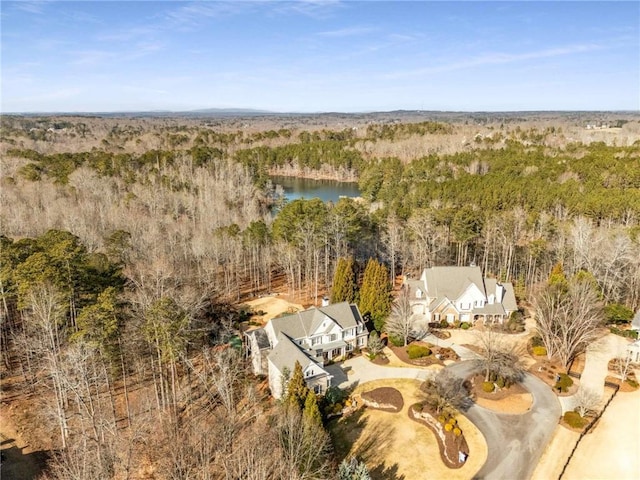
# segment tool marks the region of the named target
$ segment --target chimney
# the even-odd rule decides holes
[[[504,286],[500,283],[496,283],[496,303],[502,303],[502,302],[504,295],[505,290]]]
[[[326,296],[322,298],[321,306],[324,307],[328,306],[330,303],[329,298]]]

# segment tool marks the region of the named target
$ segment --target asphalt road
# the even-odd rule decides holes
[[[529,412],[522,414],[505,414],[497,413],[474,404],[465,414],[478,428],[484,435],[488,449],[487,461],[473,478],[491,480],[529,480],[546,446],[550,440],[561,413],[561,407],[556,397],[546,384],[532,375],[526,374],[522,385],[533,395],[533,404]],[[466,378],[472,374],[476,367],[474,361],[466,361],[445,367],[459,377]]]

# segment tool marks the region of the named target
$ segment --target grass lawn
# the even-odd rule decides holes
[[[373,479],[413,479],[424,478],[469,479],[479,470],[486,460],[487,448],[484,439],[475,426],[462,415],[458,415],[458,421],[465,434],[470,450],[470,454],[466,464],[461,469],[450,469],[444,465],[440,457],[438,443],[429,429],[411,420],[408,416],[407,410],[409,406],[421,400],[419,389],[420,382],[416,380],[395,379],[369,382],[359,386],[354,393],[357,394],[381,387],[393,387],[401,392],[404,400],[404,407],[399,413],[370,409],[362,409],[352,416],[332,422],[330,428],[337,455],[340,460],[346,457],[355,456],[366,463]]]

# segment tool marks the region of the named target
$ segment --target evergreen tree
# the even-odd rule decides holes
[[[311,390],[309,390],[306,397],[304,405],[303,416],[304,421],[306,425],[313,425],[322,426],[322,417],[318,406],[316,394]]]
[[[357,286],[354,265],[354,261],[352,257],[348,258],[339,258],[334,276],[330,300],[332,304],[346,301],[350,303],[355,302]]]
[[[552,291],[560,295],[565,295],[568,291],[568,280],[564,272],[562,263],[559,262],[555,264],[550,273],[548,281],[548,286],[551,287]]]
[[[286,402],[297,407],[300,411],[304,407],[309,390],[305,382],[301,365],[297,360],[294,367],[293,374],[287,385]]]
[[[363,278],[363,283],[360,292],[359,308],[363,315],[371,318],[374,324],[375,330],[381,331],[384,326],[385,319],[387,318],[391,310],[391,286],[388,280],[388,272],[385,266],[379,263],[374,259],[370,259],[366,267]]]
[[[338,480],[369,480],[372,479],[364,462],[358,462],[354,457],[348,460],[344,459],[339,466],[338,475]]]

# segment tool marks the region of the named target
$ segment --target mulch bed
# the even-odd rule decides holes
[[[458,355],[452,349],[448,348],[435,346],[429,343],[418,341],[416,341],[409,344],[428,347],[432,352],[429,356],[415,359],[410,359],[407,352],[407,347],[396,347],[390,344],[389,347],[401,362],[411,365],[421,366],[438,365],[444,365],[443,360],[455,360],[459,359]],[[440,355],[441,359],[440,361],[436,355]]]
[[[404,407],[404,401],[401,393],[397,389],[390,387],[381,387],[361,394],[361,398],[367,407],[386,411],[399,412]]]
[[[547,384],[559,396],[569,396],[575,394],[578,389],[580,381],[578,378],[572,377],[573,385],[569,388],[567,392],[558,394],[557,390],[553,388],[556,383],[556,374],[565,373],[565,370],[560,366],[551,362],[545,357],[545,359],[537,362],[529,368],[529,372]]]
[[[501,400],[513,395],[523,394],[528,392],[521,384],[517,383],[512,385],[508,388],[504,388],[500,389],[496,387],[495,391],[490,393],[486,392],[481,388],[484,381],[484,374],[479,373],[470,378],[472,398],[483,398],[491,400]]]
[[[410,407],[408,411],[409,418],[425,426],[431,430],[438,442],[440,454],[442,460],[444,464],[453,469],[462,467],[465,463],[460,461],[459,456],[459,452],[464,453],[468,458],[469,452],[469,447],[464,436],[464,431],[460,436],[456,436],[453,431],[447,432],[443,429],[438,432],[435,426],[426,419],[414,416],[414,409],[418,411],[422,404],[415,404]],[[427,413],[431,416],[433,423],[438,423],[436,412],[430,411],[426,406],[422,408],[422,413]],[[441,433],[444,437],[444,440],[441,436]]]
[[[386,365],[390,363],[389,359],[384,355],[382,354],[378,354],[373,360],[369,360],[373,363],[377,365]]]

